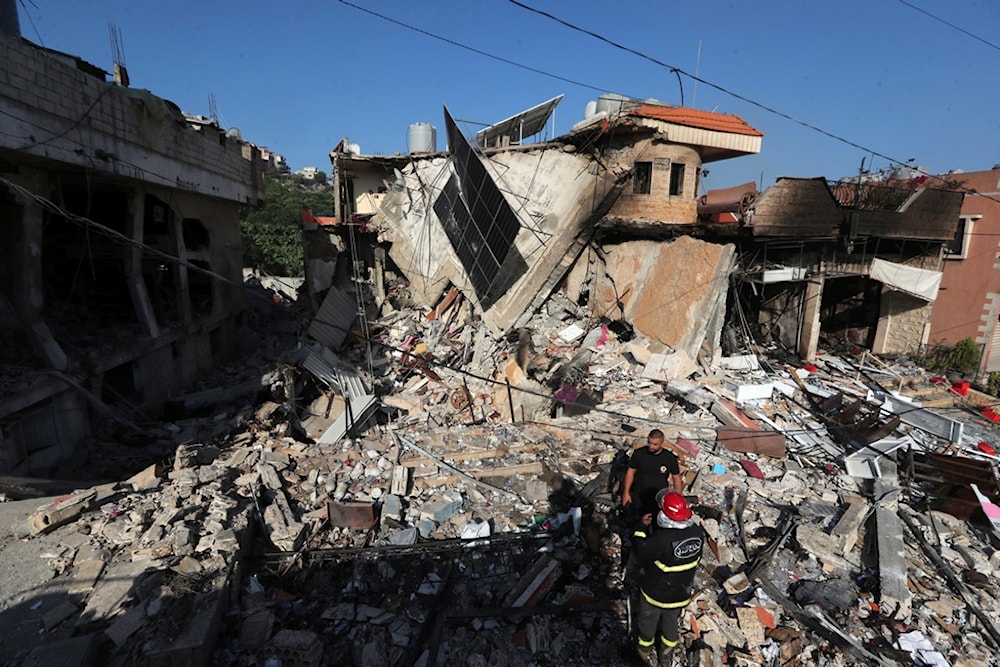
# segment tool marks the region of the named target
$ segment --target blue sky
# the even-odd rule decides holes
[[[564,133],[583,116],[586,103],[605,91],[680,105],[682,89],[686,106],[738,115],[764,133],[761,154],[712,164],[706,187],[725,187],[752,180],[769,186],[779,176],[836,178],[857,173],[862,160],[874,170],[890,166],[887,158],[919,165],[933,172],[985,170],[1000,162],[1000,4],[993,0],[844,0],[834,4],[808,0],[667,2],[663,0],[628,0],[616,3],[581,0],[520,0],[682,71],[681,80],[668,69],[503,0],[351,1],[374,12],[496,57],[480,55],[414,31],[336,0],[265,2],[258,1],[19,0],[21,34],[48,47],[72,53],[111,71],[110,23],[118,26],[133,87],[146,88],[192,113],[207,115],[213,94],[224,128],[238,127],[246,139],[285,155],[294,170],[311,165],[329,172],[328,151],[346,135],[367,154],[406,152],[408,125],[425,121],[437,127],[438,149],[444,149],[443,104],[458,118],[489,124],[562,93],[564,97],[555,113],[555,135]],[[570,83],[497,60],[509,60],[577,83]],[[806,127],[784,116],[812,125],[855,146]]]

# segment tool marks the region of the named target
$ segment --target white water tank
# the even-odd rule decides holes
[[[430,153],[437,152],[436,143],[436,128],[429,123],[417,122],[409,125],[408,136],[408,153]]]
[[[590,118],[597,113],[597,100],[592,100],[588,101],[585,107],[584,117],[585,119]]]
[[[596,103],[596,109],[597,113],[606,112],[609,117],[614,117],[621,113],[624,104],[629,98],[620,94],[611,93],[600,96]]]

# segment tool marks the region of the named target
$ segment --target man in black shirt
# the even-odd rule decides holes
[[[670,451],[664,448],[664,433],[659,429],[654,429],[649,433],[646,446],[638,449],[631,456],[623,483],[622,504],[633,516],[638,515],[643,525],[650,525],[653,516],[659,509],[656,502],[656,494],[663,489],[673,490],[680,493],[684,490],[677,457]]]

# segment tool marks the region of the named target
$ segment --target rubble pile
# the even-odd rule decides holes
[[[164,427],[178,441],[173,458],[120,482],[86,488],[37,509],[19,529],[20,536],[37,541],[51,565],[50,595],[30,613],[54,642],[91,637],[113,664],[322,665],[464,665],[631,664],[628,599],[636,588],[627,527],[618,512],[618,484],[627,456],[651,428],[662,428],[682,463],[688,497],[709,538],[692,601],[681,620],[688,665],[995,665],[1000,648],[999,534],[980,517],[998,495],[993,456],[982,446],[996,440],[995,426],[975,410],[976,397],[947,391],[901,359],[894,365],[865,356],[824,354],[811,365],[787,366],[755,354],[688,361],[617,323],[582,320],[570,302],[552,299],[518,335],[490,342],[454,295],[432,318],[400,309],[372,323],[372,357],[384,395],[346,427],[335,426],[354,400],[338,370],[363,357],[364,338],[342,357],[302,344],[330,364],[316,367],[313,356],[291,355],[261,375],[259,398],[220,394],[225,403]]]

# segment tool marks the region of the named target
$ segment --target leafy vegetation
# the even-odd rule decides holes
[[[958,372],[963,373],[975,372],[978,368],[981,355],[980,349],[972,337],[966,337],[951,347],[946,356],[946,361],[948,369]]]
[[[304,272],[303,249],[300,220],[302,205],[308,205],[315,216],[333,216],[334,202],[332,188],[303,183],[288,176],[274,176],[268,175],[265,185],[264,206],[259,209],[248,208],[241,213],[241,222],[244,266],[252,267],[274,275],[302,276]]]
[[[975,373],[978,369],[981,357],[981,350],[972,337],[967,337],[950,346],[942,342],[935,343],[922,352],[911,356],[914,362],[934,372],[940,372]]]

